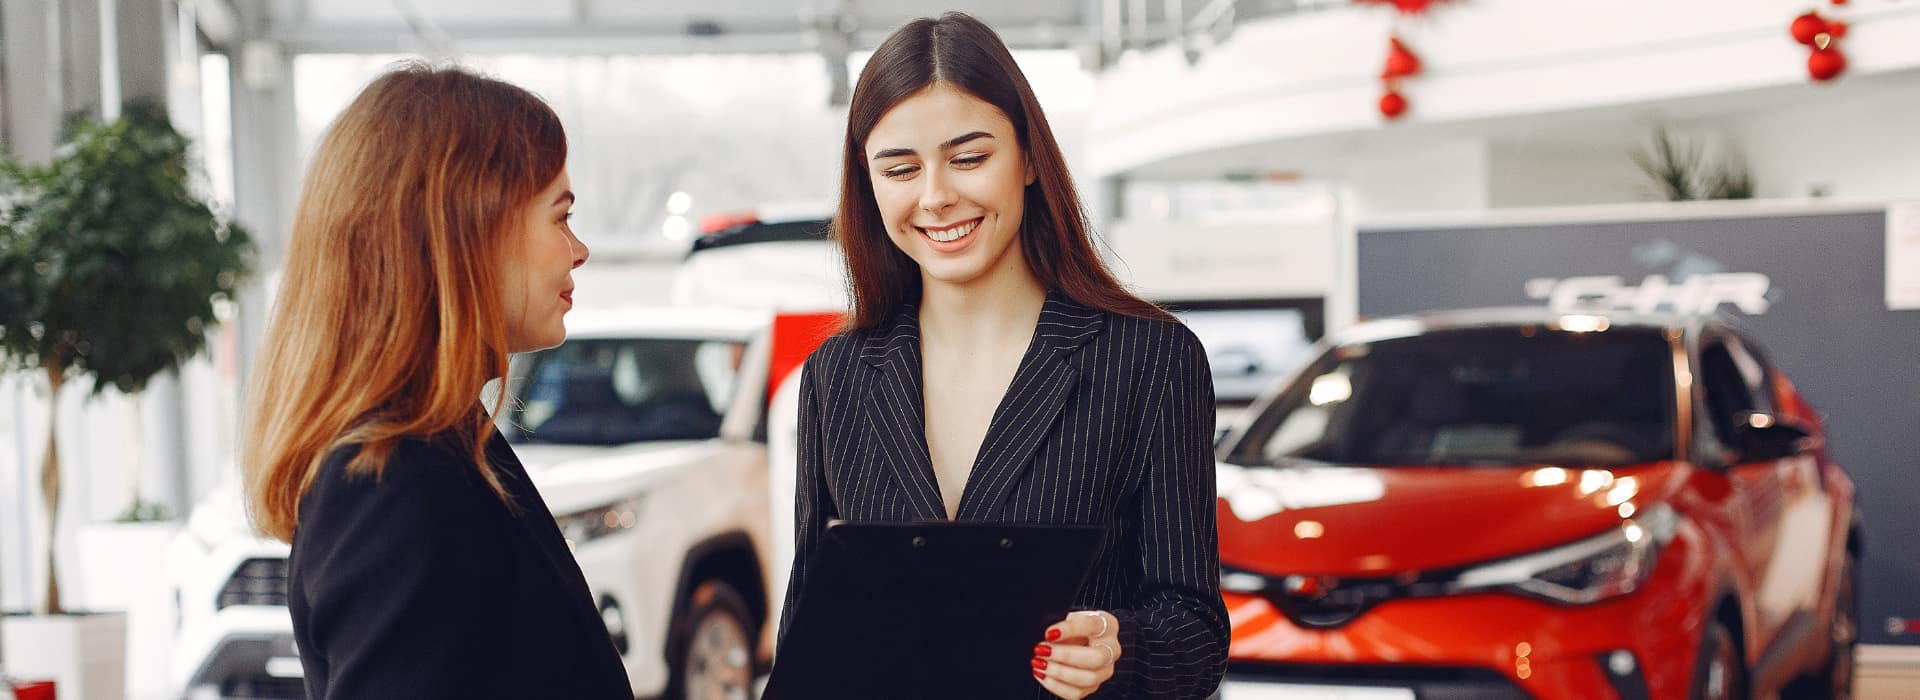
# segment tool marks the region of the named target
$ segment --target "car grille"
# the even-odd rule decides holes
[[[228,679],[221,683],[220,693],[223,700],[303,700],[305,696],[305,687],[303,679],[291,679],[266,676],[237,676]]]
[[[1322,685],[1389,686],[1411,688],[1420,700],[1531,700],[1531,696],[1496,671],[1481,668],[1382,665],[1318,665],[1233,662],[1226,677],[1233,681],[1268,682],[1287,682]]]
[[[222,589],[217,600],[217,610],[236,605],[265,606],[287,606],[288,561],[283,558],[257,558],[245,560],[238,568]]]

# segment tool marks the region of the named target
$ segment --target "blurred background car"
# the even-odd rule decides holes
[[[741,697],[767,662],[767,460],[764,423],[766,314],[727,309],[629,309],[578,312],[569,316],[569,340],[562,346],[513,358],[508,409],[496,413],[496,423],[527,467],[580,564],[637,695],[645,697]],[[174,686],[184,698],[299,699],[305,695],[286,606],[286,545],[254,536],[247,530],[237,491],[225,488],[197,509],[172,561],[180,613]]]
[[[1827,455],[1820,419],[1750,337],[1721,322],[1676,316],[1562,315],[1542,310],[1456,312],[1360,323],[1338,337],[1305,370],[1262,400],[1219,451],[1222,579],[1233,628],[1229,698],[1582,698],[1850,697],[1856,636],[1855,567],[1862,548],[1850,477]]]

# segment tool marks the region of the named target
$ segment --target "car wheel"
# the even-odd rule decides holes
[[[712,580],[703,583],[695,589],[687,606],[685,632],[670,659],[674,660],[668,697],[683,700],[749,700],[753,681],[753,635],[747,606],[741,596],[730,586],[722,581]]]
[[[1857,563],[1849,552],[1844,561],[1835,595],[1835,608],[1829,630],[1830,656],[1827,665],[1816,674],[1799,680],[1781,694],[1786,700],[1851,700],[1856,670],[1856,651],[1858,632],[1856,573]]]
[[[1834,700],[1850,700],[1853,696],[1856,666],[1856,650],[1858,635],[1858,621],[1856,569],[1857,565],[1852,554],[1848,554],[1844,562],[1839,586],[1836,592],[1836,606],[1830,631],[1830,638],[1833,645],[1833,655],[1825,674],[1825,686]]]
[[[1744,661],[1732,634],[1723,622],[1713,618],[1708,623],[1703,634],[1695,669],[1691,698],[1695,700],[1742,700],[1746,699]]]

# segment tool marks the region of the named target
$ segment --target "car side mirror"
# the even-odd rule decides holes
[[[1735,427],[1735,446],[1739,453],[1739,461],[1745,463],[1773,461],[1803,454],[1811,449],[1814,441],[1810,431],[1806,428],[1766,412],[1743,412],[1737,416],[1737,423]]]

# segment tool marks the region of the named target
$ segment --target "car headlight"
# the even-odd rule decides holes
[[[1227,565],[1222,565],[1219,583],[1220,587],[1223,591],[1247,594],[1263,594],[1267,589],[1267,578],[1263,575],[1237,569]]]
[[[1599,535],[1548,550],[1470,568],[1460,574],[1450,587],[1455,592],[1509,590],[1560,603],[1589,604],[1632,593],[1650,576],[1663,546],[1672,539],[1680,518],[1670,507],[1660,503],[1647,509],[1641,517],[1624,521],[1621,525]]]
[[[599,605],[599,610],[602,622],[620,655],[625,656],[629,650],[629,643],[622,609],[614,598],[610,596],[602,596]]]
[[[556,522],[562,534],[573,547],[636,527],[642,501],[642,497],[634,497],[617,503],[558,516]]]

